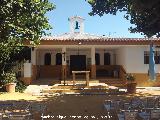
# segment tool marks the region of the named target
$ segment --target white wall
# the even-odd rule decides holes
[[[119,48],[115,50],[116,54],[116,64],[118,65],[122,65],[126,70],[127,65],[126,67],[126,51],[125,47],[121,47],[123,48]]]
[[[126,59],[127,71],[130,73],[148,73],[148,65],[146,64],[144,64],[144,51],[146,51],[148,47],[146,46],[147,47],[142,47],[138,46],[140,47],[127,47],[126,50]]]
[[[126,71],[126,72],[131,73],[148,73],[149,66],[148,64],[144,64],[144,51],[149,51],[149,46],[125,46],[127,47],[117,49],[116,51],[117,53],[117,64],[122,65],[123,65]],[[160,65],[156,65],[156,70],[157,72],[160,71]]]

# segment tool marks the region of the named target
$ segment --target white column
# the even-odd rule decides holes
[[[91,65],[95,65],[95,47],[92,47],[91,50]]]
[[[40,51],[38,50],[36,50],[36,64],[39,65],[40,65],[40,60],[39,62],[40,58]]]
[[[40,65],[44,65],[44,59],[45,51],[43,50],[41,50],[40,59]]]
[[[110,55],[110,65],[114,65],[114,61],[113,52],[111,51],[109,51]]]
[[[43,52],[39,50],[38,59],[38,64],[41,65],[42,58],[41,57],[41,52]]]
[[[62,65],[66,65],[66,47],[63,47],[62,50]]]
[[[24,63],[24,77],[31,77],[32,75],[32,64],[30,63]]]
[[[33,49],[32,47],[31,52],[31,61],[32,65],[36,65],[36,48]]]
[[[96,71],[95,58],[95,47],[92,47],[91,50],[91,78],[95,79],[96,77]]]
[[[56,64],[55,61],[56,57],[55,59],[56,56],[53,52],[51,55],[51,65],[55,65]]]
[[[115,51],[114,49],[113,54],[113,65],[117,65],[116,59],[117,59],[116,49]]]

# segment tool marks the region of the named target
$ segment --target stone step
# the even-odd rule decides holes
[[[109,90],[107,89],[55,89],[45,90],[45,89],[41,92],[44,93],[103,93],[101,92],[105,93]]]
[[[80,84],[86,84],[86,80],[75,80],[75,83]],[[99,83],[99,80],[89,80],[89,83]],[[65,83],[68,84],[73,84],[73,80],[66,80]],[[61,80],[61,84],[64,84],[64,82],[65,81]]]
[[[100,80],[100,83],[123,83],[127,81],[124,80]]]
[[[100,80],[100,84],[101,82],[104,83],[105,83],[110,86],[122,87],[125,86],[126,82],[125,80],[117,79],[111,79],[113,80],[109,79],[105,79],[107,80]]]
[[[56,84],[52,86],[44,85],[29,85],[25,91],[25,93],[28,93],[34,95],[46,94],[49,93],[47,94],[63,93],[80,93],[78,94],[86,93],[90,94],[91,92],[91,94],[106,93],[110,91],[114,91],[112,90],[111,90],[110,86],[106,85],[108,84],[102,83],[89,83],[89,86],[87,86],[84,84],[76,84],[76,86],[73,86],[73,84],[69,84],[64,86],[63,84]]]
[[[84,84],[76,84],[74,87],[73,84],[65,85],[65,86],[62,84],[57,84],[53,86],[52,85],[51,89],[79,89],[86,88],[86,85]],[[104,83],[89,83],[89,87],[88,85],[87,88],[108,88],[108,85]]]
[[[26,91],[25,89],[24,93],[32,94],[32,95],[36,94],[40,94],[41,93],[43,89],[50,89],[51,87],[47,85],[29,85],[28,87],[27,85]]]

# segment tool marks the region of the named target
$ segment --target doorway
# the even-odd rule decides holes
[[[72,71],[81,71],[86,70],[86,55],[70,55],[70,72],[72,75]]]

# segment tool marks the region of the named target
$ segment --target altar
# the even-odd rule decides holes
[[[73,86],[75,86],[76,76],[76,74],[82,73],[86,74],[86,85],[88,88],[89,84],[89,75],[90,71],[72,71],[73,77]]]

